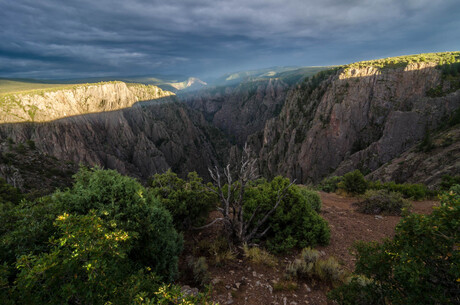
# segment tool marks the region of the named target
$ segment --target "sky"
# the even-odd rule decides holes
[[[460,51],[460,0],[196,0],[0,0],[0,77],[33,78],[76,78],[110,76],[169,75],[197,76],[204,79],[232,72],[277,66],[314,66],[339,65],[364,60],[427,52]]]

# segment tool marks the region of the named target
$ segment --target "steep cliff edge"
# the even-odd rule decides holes
[[[457,78],[445,78],[438,62],[421,61],[382,66],[368,64],[347,66],[321,73],[290,92],[279,116],[268,121],[263,131],[250,137],[252,145],[259,155],[261,171],[268,176],[282,174],[302,182],[315,182],[330,174],[342,174],[357,168],[369,173],[398,156],[423,138],[427,131],[434,130],[460,106],[460,92]]]
[[[74,85],[67,88],[55,90],[36,90],[31,92],[21,93],[7,94],[0,96],[0,100],[2,107],[0,107],[0,123],[24,122],[28,121],[33,122],[44,122],[58,119],[70,116],[90,113],[111,111],[131,107],[138,101],[154,100],[168,97],[172,97],[174,93],[163,90],[155,86],[149,86],[137,84],[128,84],[121,82],[109,82],[107,83],[102,83],[78,85]]]
[[[21,143],[34,142],[35,152],[48,156],[92,166],[97,165],[117,170],[122,173],[145,179],[156,173],[165,171],[169,168],[180,174],[196,170],[202,175],[206,175],[208,166],[219,164],[226,158],[224,152],[228,151],[230,146],[220,131],[209,124],[199,112],[190,109],[183,104],[177,102],[171,94],[153,86],[129,86],[117,82],[54,92],[44,95],[50,99],[44,100],[39,96],[37,101],[35,96],[23,96],[22,101],[56,110],[46,116],[46,122],[34,122],[4,123],[0,125],[0,143]],[[0,174],[7,173],[20,175],[19,166],[4,164],[7,169]],[[50,117],[63,115],[68,117],[49,121]],[[45,120],[45,114],[37,111],[37,118]],[[82,108],[80,101],[85,101],[86,108]],[[154,98],[155,101],[137,102]],[[2,155],[9,153],[3,149]],[[73,115],[69,117],[69,110]]]

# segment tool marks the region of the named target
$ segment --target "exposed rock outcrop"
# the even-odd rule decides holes
[[[413,63],[404,67],[381,69],[373,67],[366,67],[351,69],[342,68],[325,77],[319,84],[306,83],[291,91],[279,116],[268,121],[262,133],[251,136],[251,143],[259,153],[262,171],[269,176],[282,174],[301,182],[315,182],[327,175],[332,174],[340,175],[356,168],[366,171],[372,171],[401,154],[423,138],[426,131],[436,129],[442,121],[460,107],[460,90],[441,97],[427,97],[428,91],[441,85],[442,81],[441,72],[434,63]]]
[[[163,90],[155,86],[148,86],[137,84],[132,84],[128,85],[122,82],[105,83],[78,85],[74,85],[66,89],[43,91],[39,93],[13,94],[2,97],[2,107],[0,107],[0,123],[19,122],[44,122],[66,117],[77,115],[117,110],[133,106],[136,102],[150,100],[154,100],[162,98],[164,100],[168,97],[172,97],[174,93]]]
[[[400,183],[408,182],[409,183],[423,183],[427,185],[437,185],[441,182],[444,175],[454,176],[460,174],[460,126],[458,125],[447,130],[430,136],[431,138],[428,149],[424,151],[420,144],[413,147],[394,159],[386,163],[379,168],[368,175],[367,178],[373,180],[379,180],[384,182],[393,181]]]

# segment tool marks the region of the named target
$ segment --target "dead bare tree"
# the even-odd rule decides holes
[[[250,181],[258,179],[256,164],[256,159],[251,157],[251,152],[247,144],[245,144],[240,162],[236,171],[237,179],[233,180],[230,164],[225,167],[222,172],[217,166],[208,169],[215,188],[207,188],[218,196],[220,200],[220,205],[217,210],[222,213],[222,217],[216,219],[210,223],[197,229],[209,227],[219,222],[223,222],[225,231],[230,242],[239,244],[250,243],[253,239],[263,237],[270,229],[269,224],[262,232],[261,229],[266,223],[271,215],[274,213],[285,196],[287,191],[294,183],[294,181],[287,186],[278,191],[276,200],[272,208],[268,211],[263,211],[264,215],[260,215],[260,204],[256,207],[249,217],[245,216],[244,206],[244,195]]]

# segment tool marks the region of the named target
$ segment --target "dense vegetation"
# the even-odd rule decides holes
[[[276,211],[269,218],[266,225],[261,228],[261,231],[269,230],[263,239],[266,243],[267,248],[273,252],[285,252],[294,247],[299,247],[301,248],[309,246],[324,245],[329,243],[330,233],[327,222],[319,216],[315,209],[320,209],[318,205],[320,201],[319,197],[316,193],[294,186],[290,186],[287,191]],[[251,215],[253,211],[257,209],[260,213],[253,219],[253,223],[257,223],[263,215],[272,208],[279,191],[289,185],[289,180],[281,177],[276,177],[270,182],[265,182],[251,188],[246,191],[244,208],[247,215]]]
[[[460,292],[459,288],[460,274],[460,252],[458,248],[460,241],[460,187],[456,186],[448,193],[441,194],[441,204],[429,215],[412,214],[402,219],[397,226],[394,238],[386,240],[382,243],[373,242],[356,244],[357,260],[355,274],[348,283],[332,291],[330,297],[340,304],[402,304],[460,304]]]
[[[212,208],[215,207],[217,200],[215,193],[211,192],[203,183],[201,179],[196,172],[190,172],[187,177],[187,180],[183,180],[169,169],[165,174],[155,174],[150,184],[152,188],[152,193],[160,199],[163,205],[171,214],[176,228],[183,230],[190,229],[192,225],[197,227],[203,224]]]
[[[204,304],[208,301],[206,295],[184,297],[177,287],[163,284],[171,283],[178,275],[178,259],[182,249],[182,237],[176,230],[186,230],[203,222],[219,201],[216,195],[216,187],[204,184],[196,173],[190,173],[185,181],[170,171],[152,178],[150,187],[146,188],[133,179],[111,170],[81,168],[74,177],[75,181],[71,188],[32,200],[27,200],[19,191],[0,179],[0,221],[3,225],[0,230],[0,302],[7,304],[172,304],[189,301],[193,304]],[[256,239],[273,252],[283,252],[293,247],[303,247],[329,243],[329,229],[327,223],[317,213],[321,207],[320,197],[314,192],[294,185],[287,179],[278,177],[271,181],[259,180],[249,183],[243,195],[244,211],[256,210],[250,229],[278,202],[279,206],[261,228],[268,234]],[[205,257],[191,257],[188,261],[188,267],[194,283],[202,288],[210,282]],[[274,258],[262,249],[245,247],[245,254],[252,260]],[[240,185],[236,182],[230,189],[238,190]],[[286,192],[280,197],[280,191]]]
[[[363,194],[368,190],[384,190],[388,192],[392,192],[399,193],[403,198],[417,200],[421,200],[434,197],[436,196],[437,192],[429,189],[423,184],[410,184],[408,183],[398,184],[394,182],[387,182],[383,183],[380,181],[367,181],[359,170],[355,170],[346,174],[343,176],[334,176],[324,179],[318,186],[319,189],[327,192],[334,192],[340,189],[350,194],[356,195]],[[450,179],[447,175],[444,179]],[[453,183],[446,180],[446,183]]]
[[[182,245],[182,239],[173,226],[171,216],[151,192],[132,179],[120,175],[113,171],[81,169],[72,188],[32,201],[11,202],[4,195],[0,205],[0,222],[4,224],[0,230],[0,297],[3,304],[105,304],[109,302],[116,304],[132,304],[141,300],[157,300],[159,296],[155,292],[160,289],[163,281],[173,279],[177,273],[177,264]]]

